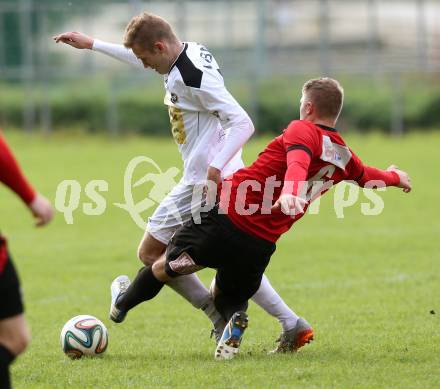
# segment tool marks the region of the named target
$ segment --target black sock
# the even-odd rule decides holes
[[[152,271],[152,266],[141,268],[136,277],[127,290],[118,300],[116,306],[117,308],[127,312],[132,308],[144,301],[150,300],[156,296],[162,288],[164,284],[155,277]]]
[[[9,389],[11,386],[10,381],[9,370],[9,366],[12,362],[14,360],[15,356],[10,350],[1,344],[0,345],[0,388],[3,389]]]
[[[217,310],[222,316],[225,321],[228,322],[234,313],[240,311],[246,311],[248,307],[248,301],[237,303],[235,298],[230,298],[220,293],[214,298],[214,304]]]

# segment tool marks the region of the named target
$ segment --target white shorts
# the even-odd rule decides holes
[[[175,231],[186,222],[190,220],[192,215],[200,208],[200,201],[196,201],[201,198],[202,185],[190,185],[179,182],[163,200],[158,206],[152,216],[148,219],[147,230],[151,236],[166,245],[167,245]],[[194,194],[194,204],[193,203],[193,192]]]

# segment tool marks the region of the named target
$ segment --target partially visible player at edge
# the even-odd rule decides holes
[[[0,388],[5,389],[10,388],[9,366],[15,358],[25,350],[30,340],[30,335],[25,318],[19,280],[7,248],[6,240],[0,233]],[[0,131],[0,181],[13,190],[29,208],[37,220],[36,225],[42,226],[48,223],[53,217],[53,210],[48,200],[33,189],[25,178]]]
[[[165,97],[164,102],[168,107],[173,136],[181,153],[184,164],[184,173],[181,181],[160,204],[148,222],[147,230],[138,248],[138,256],[145,265],[131,285],[127,276],[119,276],[112,284],[112,299],[110,318],[117,322],[122,321],[129,310],[145,299],[145,275],[151,265],[163,254],[170,239],[178,227],[191,218],[192,198],[195,186],[209,180],[218,183],[225,177],[244,166],[241,157],[241,148],[253,133],[254,127],[248,115],[227,90],[217,62],[211,53],[202,45],[192,42],[181,42],[167,22],[158,16],[144,12],[131,20],[126,28],[124,46],[101,41],[77,32],[67,32],[54,37],[55,42],[62,42],[79,49],[91,49],[138,67],[150,68],[164,76]],[[217,341],[226,323],[216,309],[209,292],[194,273],[168,282],[170,286],[196,307],[203,310],[213,323]],[[284,302],[264,276],[261,286],[252,299],[270,314],[280,320],[284,334],[296,327],[298,317]],[[128,292],[115,303],[115,299],[120,291]],[[175,208],[179,214],[176,218]]]
[[[238,351],[243,333],[247,326],[247,301],[258,288],[263,274],[276,247],[274,242],[303,216],[312,201],[343,180],[351,180],[361,186],[373,187],[394,186],[402,188],[406,194],[412,189],[408,174],[391,165],[386,171],[364,165],[355,153],[347,146],[335,127],[343,102],[343,90],[338,81],[328,78],[310,80],[303,86],[300,110],[300,120],[293,121],[282,134],[273,139],[250,167],[242,168],[222,183],[219,205],[204,216],[200,225],[190,221],[176,232],[169,244],[166,253],[148,269],[148,287],[150,299],[157,295],[165,283],[175,279],[184,271],[193,272],[205,267],[217,268],[214,290],[214,302],[224,317],[230,319],[216,348],[215,357],[219,359],[231,359]],[[312,339],[313,331],[304,319],[300,318],[290,342],[290,348],[296,350]]]

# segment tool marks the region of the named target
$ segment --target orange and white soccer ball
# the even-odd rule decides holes
[[[60,337],[61,346],[64,353],[71,358],[76,359],[80,358],[83,356],[96,356],[104,353],[107,348],[108,342],[108,332],[104,324],[94,316],[88,315],[80,315],[74,317],[67,322],[62,329]]]

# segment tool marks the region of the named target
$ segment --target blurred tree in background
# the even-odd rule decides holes
[[[74,11],[78,7],[84,12],[91,13],[97,10],[99,6],[107,2],[106,0],[72,0],[68,1],[62,0],[0,0],[0,34],[7,39],[3,39],[3,61],[2,65],[8,68],[17,68],[23,66],[26,62],[25,58],[26,54],[23,48],[23,41],[25,37],[31,41],[35,41],[39,39],[42,30],[41,21],[41,13],[47,16],[49,27],[51,30],[62,25],[72,15],[65,11],[67,7]],[[50,8],[50,12],[46,11]]]

